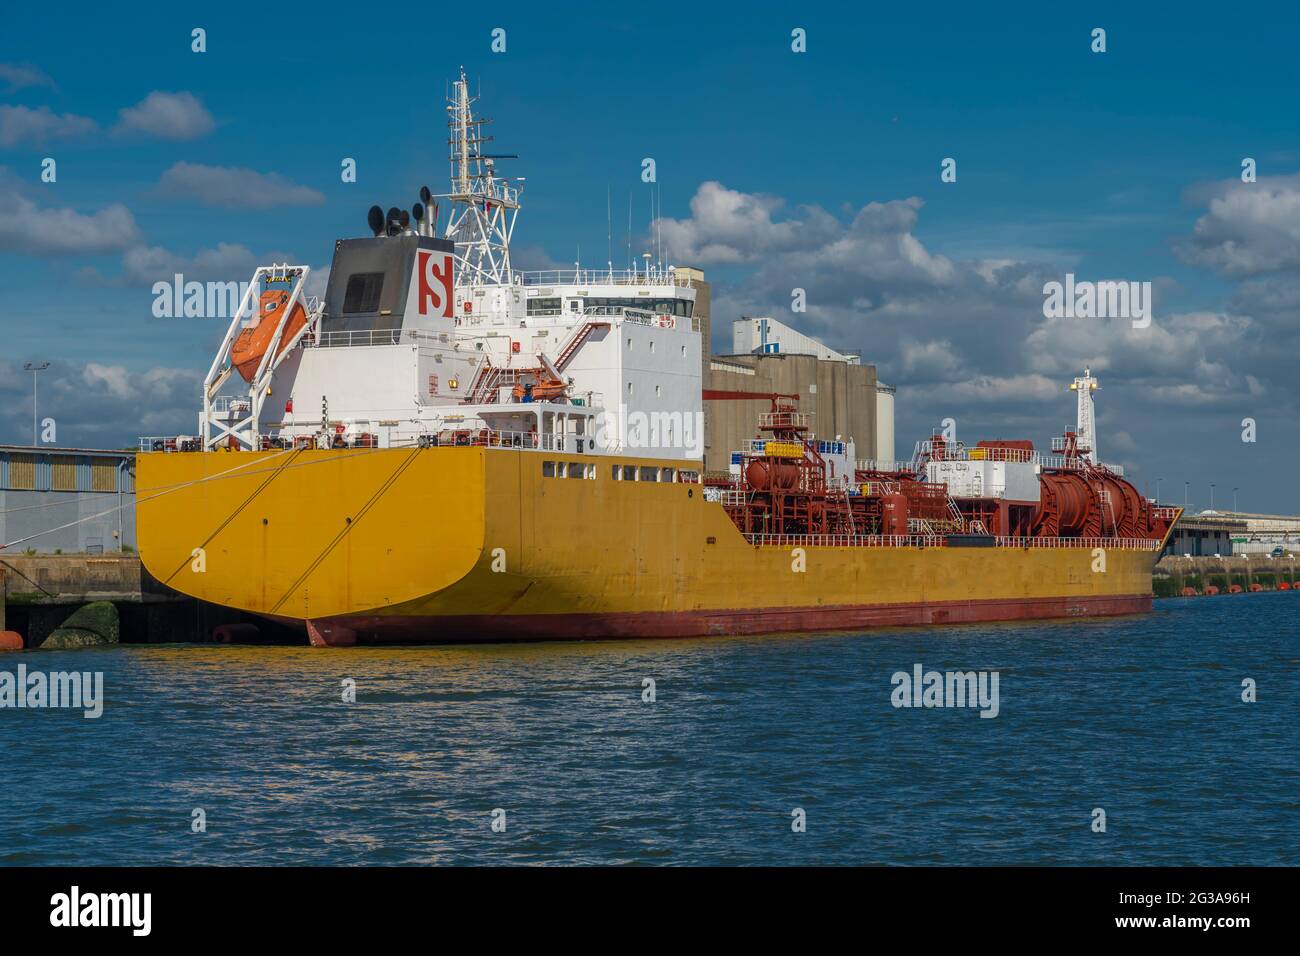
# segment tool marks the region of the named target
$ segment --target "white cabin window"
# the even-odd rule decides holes
[[[657,482],[659,479],[659,471],[656,467],[644,466],[640,468],[639,481]]]
[[[663,468],[661,472],[661,481],[670,483],[674,481],[675,473],[675,469],[671,468]]]
[[[657,384],[655,387],[655,393],[656,397],[661,397],[661,386]]]
[[[633,345],[633,341],[630,336],[627,340],[627,347],[629,351],[632,350]]]
[[[612,466],[612,477],[614,481],[622,480],[622,466],[617,464]]]
[[[652,355],[655,351],[655,343],[652,339],[649,343],[649,350]]]
[[[542,473],[544,477],[556,477],[557,471],[556,466],[556,462],[552,461],[542,461]]]
[[[633,384],[630,380],[627,384],[627,394],[631,395],[633,392]]]

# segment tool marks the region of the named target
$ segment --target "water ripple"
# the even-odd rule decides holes
[[[28,670],[103,670],[106,702],[98,721],[67,712],[0,710],[0,750],[12,805],[0,821],[0,865],[263,864],[1208,864],[1296,864],[1298,684],[1295,614],[1300,597],[1278,592],[1247,599],[1160,602],[1152,615],[1109,620],[733,639],[347,650],[270,647],[151,646],[23,653]],[[918,663],[928,670],[998,670],[1001,714],[991,721],[968,709],[894,709],[890,676]],[[1241,681],[1257,681],[1259,702],[1241,703]],[[1108,815],[1105,834],[1090,830],[1097,806]],[[643,678],[654,678],[656,702],[642,702]],[[796,808],[806,814],[806,833],[791,830]],[[356,703],[343,702],[346,679],[356,681]],[[191,829],[196,808],[206,815],[206,833]],[[497,810],[504,810],[505,832],[491,828]]]

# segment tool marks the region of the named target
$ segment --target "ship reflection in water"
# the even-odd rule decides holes
[[[1104,620],[884,631],[871,634],[606,643],[330,650],[278,647],[139,647],[20,655],[30,670],[103,670],[106,711],[97,721],[73,711],[0,710],[0,741],[10,805],[0,820],[0,864],[840,864],[1296,864],[1293,730],[1300,716],[1289,624],[1298,597],[1274,592],[1235,598],[1159,601],[1152,615]],[[894,708],[890,675],[922,663],[927,669],[998,672],[1001,698],[997,719],[981,719],[975,709]],[[1242,703],[1240,682],[1249,676],[1258,682],[1260,703]],[[1090,829],[1096,807],[1106,809],[1107,833]],[[806,811],[807,832],[792,832],[794,809]],[[205,811],[207,833],[191,832],[195,809]],[[356,681],[356,704],[342,701],[348,678]],[[505,832],[491,829],[496,809],[504,809]],[[646,678],[654,680],[655,702],[643,702]]]

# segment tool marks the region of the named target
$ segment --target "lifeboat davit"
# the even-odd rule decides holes
[[[231,349],[232,364],[245,381],[251,382],[273,338],[278,325],[291,296],[289,290],[269,290],[261,293],[259,307],[259,319],[256,325],[242,330],[238,335]],[[297,302],[282,333],[277,351],[277,357],[284,352],[288,344],[308,320],[302,302]]]

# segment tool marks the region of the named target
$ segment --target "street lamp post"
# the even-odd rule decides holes
[[[36,364],[28,362],[24,366],[24,370],[31,371],[33,376],[33,447],[39,445],[38,435],[39,437],[37,407],[37,373],[45,370],[49,368],[50,362],[45,362],[40,364]]]
[[[1214,511],[1214,499],[1215,483],[1210,483],[1210,511]]]
[[[1233,490],[1233,512],[1236,513],[1238,509],[1238,499],[1237,495],[1240,488],[1234,487]]]
[[[1163,479],[1160,477],[1156,477],[1156,502],[1159,503],[1160,499],[1160,485]]]

